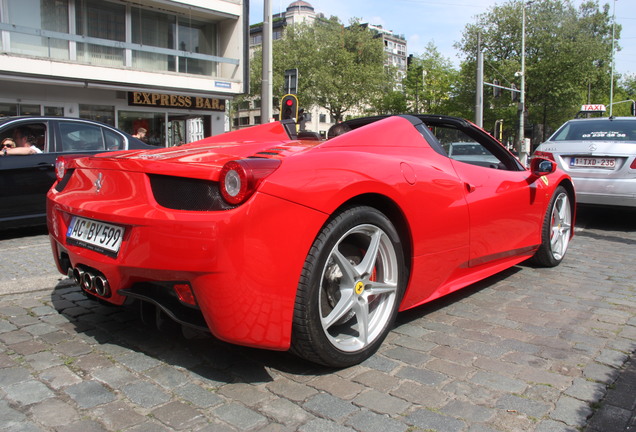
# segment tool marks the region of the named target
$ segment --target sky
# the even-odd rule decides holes
[[[385,29],[406,37],[408,54],[420,55],[429,42],[433,42],[441,54],[457,66],[462,59],[459,52],[453,45],[460,41],[466,24],[476,22],[476,16],[490,11],[494,5],[506,3],[502,0],[357,0],[305,0],[312,5],[317,13],[323,13],[326,17],[337,16],[345,25],[351,18],[358,18],[363,22],[380,25]],[[600,4],[610,4],[610,13],[615,12],[616,23],[623,26],[619,43],[621,49],[615,52],[615,70],[618,74],[629,75],[636,75],[636,0],[599,0]],[[263,22],[263,0],[250,0],[250,24]],[[273,15],[286,9],[294,0],[270,0]],[[573,4],[577,7],[585,0],[572,0]]]

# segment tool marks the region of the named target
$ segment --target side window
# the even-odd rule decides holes
[[[68,122],[60,122],[59,125],[62,147],[62,151],[66,152],[73,151],[103,151],[105,147],[101,129],[100,127],[82,123]]]
[[[106,149],[110,151],[115,150],[125,150],[125,141],[123,137],[115,132],[107,129],[103,129],[106,145]]]
[[[49,150],[47,130],[47,123],[21,123],[20,126],[14,127],[1,133],[0,142],[7,138],[11,138],[16,146],[34,146],[41,152],[48,152]],[[25,141],[21,141],[23,137]]]
[[[432,131],[439,141],[449,157],[454,160],[462,162],[489,168],[502,169],[506,169],[503,162],[480,142],[465,133],[461,130],[451,127],[443,126],[434,126]]]

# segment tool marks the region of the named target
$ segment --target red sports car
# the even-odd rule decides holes
[[[573,233],[575,193],[570,177],[558,170],[553,160],[533,159],[529,170],[488,133],[462,118],[429,115],[402,115],[356,119],[337,125],[325,141],[311,133],[297,132],[293,122],[276,122],[215,136],[195,143],[168,149],[129,151],[58,161],[58,180],[48,194],[48,224],[53,252],[60,272],[73,276],[87,296],[118,304],[139,299],[144,318],[168,316],[183,325],[204,328],[222,340],[242,345],[290,351],[313,362],[339,367],[355,364],[374,354],[390,330],[398,311],[412,308],[459,289],[530,258],[539,265],[554,266],[562,261]],[[468,154],[455,160],[448,150],[461,144],[481,147],[473,161]]]

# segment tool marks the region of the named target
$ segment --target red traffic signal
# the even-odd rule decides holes
[[[298,101],[296,96],[292,94],[287,94],[281,99],[280,118],[281,120],[292,119],[296,120],[298,117]]]

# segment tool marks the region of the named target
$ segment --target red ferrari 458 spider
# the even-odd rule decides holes
[[[205,329],[222,340],[243,345],[291,352],[316,363],[339,367],[355,364],[374,354],[390,330],[398,311],[416,307],[531,258],[537,265],[554,266],[562,261],[573,233],[575,193],[570,177],[559,171],[553,161],[535,158],[527,170],[509,151],[482,129],[461,118],[429,115],[401,115],[357,119],[338,124],[325,141],[311,133],[297,132],[294,122],[275,122],[212,137],[176,148],[117,152],[82,158],[57,160],[58,180],[48,194],[47,218],[53,253],[60,271],[73,277],[88,296],[120,305],[127,301],[140,301],[143,317],[166,315],[184,325]]]

